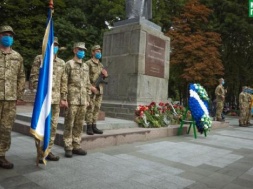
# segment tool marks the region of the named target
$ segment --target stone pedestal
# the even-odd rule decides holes
[[[104,34],[103,47],[103,55],[102,62],[109,72],[108,85],[105,85],[104,96],[102,104],[102,110],[105,111],[107,116],[129,119],[133,119],[135,110],[138,105],[151,103],[153,101],[158,102],[167,100],[168,89],[169,69],[170,45],[170,39],[163,34],[160,27],[147,20],[138,18],[139,19],[127,20],[116,23],[114,28]]]

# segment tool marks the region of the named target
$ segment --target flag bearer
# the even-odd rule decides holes
[[[54,53],[53,68],[52,91],[51,112],[51,120],[50,139],[48,149],[49,149],[49,153],[47,157],[46,156],[46,160],[53,161],[57,161],[60,159],[59,156],[54,155],[51,151],[54,144],[56,133],[59,115],[60,111],[60,107],[67,107],[68,105],[66,99],[67,101],[67,83],[65,71],[65,61],[57,57],[57,54],[59,47],[58,37],[54,37]],[[37,89],[38,80],[39,76],[39,72],[40,66],[43,61],[42,60],[42,55],[39,55],[35,57],[32,67],[30,77],[30,82],[32,83],[33,89]],[[43,163],[42,158],[41,160],[40,158],[39,163]]]

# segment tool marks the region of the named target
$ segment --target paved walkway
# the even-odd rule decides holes
[[[0,189],[14,188],[27,189],[88,189],[178,189],[183,188],[190,189],[205,189],[209,188],[220,189],[248,189],[253,188],[253,127],[244,128],[236,126],[237,120],[233,118],[228,118],[231,126],[225,129],[217,129],[209,132],[207,138],[199,134],[198,139],[194,139],[192,135],[179,136],[164,138],[159,140],[123,145],[88,151],[88,155],[83,157],[79,156],[74,156],[70,159],[64,157],[64,152],[62,147],[54,146],[53,152],[61,156],[60,162],[48,162],[47,166],[41,165],[38,168],[35,164],[36,149],[33,138],[12,132],[12,145],[6,156],[14,163],[15,167],[11,170],[5,170],[0,167]]]

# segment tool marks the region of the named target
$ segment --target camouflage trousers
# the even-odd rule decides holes
[[[89,124],[96,123],[96,122],[98,118],[99,113],[102,101],[102,97],[104,97],[100,94],[98,95],[92,94],[90,98],[91,98],[91,105],[87,108],[86,119],[85,119],[87,124]]]
[[[250,123],[251,115],[251,108],[248,108],[247,111],[246,119],[246,123]]]
[[[224,107],[224,103],[222,100],[221,102],[217,102],[216,107],[216,117],[217,121],[219,118],[221,120],[222,119],[221,115]]]
[[[0,101],[0,156],[5,156],[5,153],[9,150],[11,143],[11,133],[15,118],[16,114],[16,101]]]
[[[51,123],[50,136],[49,147],[48,145],[49,152],[50,152],[54,144],[54,140],[55,140],[56,133],[58,122],[58,121],[60,110],[59,104],[52,104],[51,107]]]
[[[239,125],[240,124],[245,125],[247,122],[247,113],[248,115],[247,111],[248,113],[248,108],[246,107],[242,107],[244,108],[240,108]]]
[[[63,135],[64,145],[65,150],[69,150],[78,149],[81,147],[81,138],[83,131],[83,127],[85,116],[86,110],[86,106],[84,105],[73,105],[69,104],[69,106],[65,113],[64,131]]]

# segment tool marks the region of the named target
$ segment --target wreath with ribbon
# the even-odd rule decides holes
[[[196,123],[197,128],[198,132],[202,133],[208,131],[211,127],[212,122],[210,117],[209,115],[209,111],[208,104],[209,100],[208,95],[205,89],[199,84],[190,84],[189,87],[190,98],[189,99],[189,108],[191,112],[192,116],[192,117]]]

